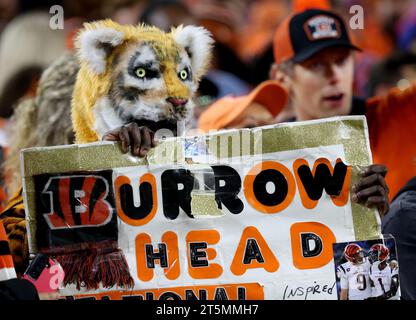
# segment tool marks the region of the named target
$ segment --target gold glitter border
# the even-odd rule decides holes
[[[361,116],[351,116],[320,120],[283,124],[268,127],[227,131],[205,136],[206,144],[210,146],[209,151],[220,159],[220,155],[231,157],[231,150],[221,150],[220,137],[227,137],[231,138],[236,135],[250,134],[250,155],[259,154],[256,150],[261,150],[261,154],[271,153],[308,148],[315,148],[320,146],[343,145],[347,163],[353,167],[351,182],[351,187],[358,179],[358,173],[359,166],[366,166],[372,163],[365,117]],[[27,218],[30,222],[29,234],[33,234],[37,224],[33,223],[35,210],[34,189],[34,180],[32,176],[43,173],[61,173],[77,171],[100,170],[113,168],[156,164],[157,165],[177,163],[174,156],[179,156],[179,163],[184,159],[183,150],[183,137],[166,141],[160,144],[149,153],[147,160],[139,159],[122,153],[117,143],[97,143],[85,145],[75,145],[56,147],[27,149],[22,151],[22,157],[24,182],[25,202],[28,214]],[[380,221],[376,210],[366,208],[365,206],[352,203],[352,213],[356,241],[380,237]],[[31,237],[31,252],[36,252],[36,245],[34,237]],[[158,153],[162,149],[164,153],[163,163],[158,162]],[[240,148],[241,156],[248,155],[246,151]]]

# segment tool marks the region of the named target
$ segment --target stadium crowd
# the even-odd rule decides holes
[[[155,0],[63,0],[57,1],[0,0],[0,159],[1,163],[0,198],[0,299],[38,299],[39,295],[27,281],[21,279],[30,262],[22,189],[19,155],[23,148],[74,144],[71,116],[71,98],[79,68],[74,52],[74,40],[83,23],[108,18],[122,24],[150,24],[168,32],[173,25],[201,25],[210,31],[215,41],[213,59],[208,72],[201,80],[192,117],[187,124],[189,129],[198,129],[204,132],[214,129],[251,128],[265,125],[351,115],[366,115],[374,164],[365,169],[359,183],[355,186],[353,200],[377,207],[382,219],[382,231],[395,237],[397,242],[400,283],[402,299],[416,299],[416,277],[412,270],[416,260],[416,125],[416,2],[409,0]],[[331,17],[329,27],[338,33],[333,37],[320,39],[305,34],[304,25],[321,16]],[[49,10],[56,5],[63,9],[64,29],[51,27],[51,20],[57,12]],[[119,140],[123,132],[109,132],[105,140]]]

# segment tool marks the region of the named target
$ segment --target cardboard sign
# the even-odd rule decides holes
[[[27,218],[30,225],[30,252],[42,251],[52,255],[61,247],[86,248],[92,243],[116,243],[126,260],[134,285],[130,288],[117,286],[109,287],[102,280],[93,291],[82,286],[68,285],[60,292],[70,299],[337,299],[336,278],[334,274],[333,243],[380,237],[380,222],[376,211],[351,202],[351,188],[357,180],[359,167],[372,163],[365,117],[342,117],[330,119],[214,133],[206,136],[169,139],[152,150],[145,160],[121,154],[117,144],[109,143],[28,149],[23,151],[24,190]]]

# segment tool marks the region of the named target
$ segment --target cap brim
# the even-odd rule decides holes
[[[201,114],[199,121],[199,128],[206,132],[212,129],[218,130],[225,128],[242,114],[253,102],[257,102],[267,108],[273,117],[277,116],[286,105],[288,101],[288,93],[277,80],[270,80],[264,82],[259,85],[249,94],[245,96],[235,97],[225,97],[217,101]]]
[[[317,44],[306,49],[301,52],[297,53],[292,59],[295,63],[300,63],[308,59],[322,50],[333,47],[340,47],[349,48],[353,50],[359,51],[363,51],[361,49],[351,43],[344,40],[334,40],[332,41],[326,41],[319,44]]]
[[[257,102],[267,108],[274,118],[283,110],[286,105],[288,101],[288,92],[278,81],[274,80],[269,80],[263,82],[250,93],[247,99],[247,105],[253,102]]]

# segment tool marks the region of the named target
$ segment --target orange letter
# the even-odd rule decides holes
[[[341,159],[336,160],[335,170],[328,159],[320,158],[315,161],[312,173],[307,161],[303,159],[298,159],[294,162],[293,167],[299,192],[303,206],[308,209],[314,209],[322,195],[324,189],[336,206],[344,206],[348,201],[351,172],[351,167],[343,164]]]
[[[213,263],[209,264],[208,261],[216,258],[216,250],[212,248],[207,248],[208,244],[215,244],[219,242],[220,238],[220,234],[215,230],[202,230],[200,231],[192,231],[187,234],[186,240],[187,244],[188,262],[189,273],[192,278],[197,279],[208,279],[217,278],[223,273],[223,268],[219,264]]]
[[[336,242],[336,238],[330,229],[325,225],[315,222],[307,222],[305,223],[296,223],[292,225],[290,231],[291,235],[292,251],[293,263],[296,268],[301,269],[312,269],[319,268],[326,265],[328,263],[333,259],[333,251],[332,244]],[[314,246],[312,249],[309,241],[314,241]]]
[[[283,165],[277,162],[271,161],[267,161],[258,164],[251,169],[246,176],[244,182],[244,191],[246,199],[254,209],[264,213],[273,214],[281,211],[288,207],[292,201],[295,195],[296,189],[295,181],[290,171]],[[274,192],[269,192],[265,186],[270,183],[274,185]]]
[[[230,268],[233,273],[234,274],[239,276],[244,274],[247,269],[262,268],[269,272],[274,272],[278,270],[279,266],[279,262],[270,249],[265,240],[256,227],[251,226],[244,229],[232,263]]]
[[[143,281],[149,281],[153,278],[156,259],[159,260],[160,267],[164,268],[164,274],[170,281],[178,278],[180,271],[180,266],[178,250],[178,240],[177,235],[173,232],[165,232],[162,237],[162,243],[158,243],[158,252],[154,251],[150,236],[145,233],[138,234],[135,241],[136,243],[136,261],[138,278]]]

